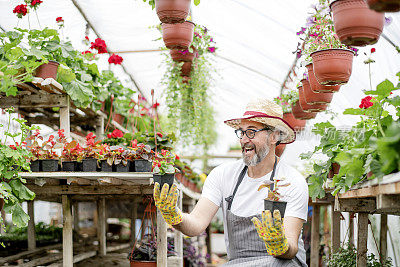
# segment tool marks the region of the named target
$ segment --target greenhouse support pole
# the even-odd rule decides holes
[[[312,215],[311,228],[311,242],[310,263],[310,267],[319,267],[319,256],[320,236],[319,234],[320,230],[320,206],[316,205],[313,205]]]
[[[72,215],[71,200],[69,195],[62,195],[62,199],[63,221],[63,267],[73,267],[73,242],[72,221]]]
[[[368,230],[368,214],[366,213],[358,213],[358,219],[357,240],[357,266],[367,266],[367,250]]]
[[[352,247],[354,247],[354,213],[350,212],[349,215],[349,242]]]
[[[161,213],[157,208],[157,267],[166,267],[167,265],[167,225],[161,214]]]
[[[380,254],[382,258],[381,260],[384,259],[386,259],[387,255],[387,230],[388,232],[387,219],[388,219],[387,214],[381,214],[380,229],[380,244],[379,248],[380,250]]]
[[[174,239],[175,249],[176,253],[177,251],[178,261],[179,259],[178,267],[182,267],[183,265],[183,236],[181,232],[176,230],[175,231]],[[179,197],[178,206],[181,211],[182,209],[183,194],[181,190],[179,190]]]
[[[70,100],[68,96],[66,96],[67,98],[67,106],[65,107],[61,107],[60,110],[60,129],[64,129],[64,134],[67,139],[70,137]]]
[[[137,201],[134,200],[134,201],[131,207],[131,216],[130,231],[131,229],[130,244],[133,246],[136,238],[136,221],[138,217],[137,215],[137,211],[138,205]]]
[[[28,214],[30,218],[28,222],[28,251],[36,249],[36,240],[35,229],[34,210],[34,201],[27,201],[27,204]]]
[[[98,214],[97,227],[97,231],[99,242],[99,255],[101,256],[105,256],[106,254],[106,208],[105,199],[106,198],[102,197],[97,201],[97,210]]]
[[[74,225],[74,229],[77,233],[79,230],[79,202],[74,202],[73,205],[73,219]]]
[[[341,232],[340,225],[340,212],[334,210],[334,206],[332,203],[331,208],[332,217],[331,228],[331,235],[332,249],[332,253],[337,253],[340,247],[340,230]]]

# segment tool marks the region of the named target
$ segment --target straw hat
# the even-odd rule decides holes
[[[231,119],[224,122],[229,126],[238,130],[241,120],[248,120],[258,122],[274,128],[281,132],[280,139],[280,143],[285,144],[291,143],[295,141],[296,136],[294,131],[292,127],[283,119],[283,113],[282,109],[279,105],[274,102],[267,99],[258,99],[248,103],[245,111],[242,118]]]

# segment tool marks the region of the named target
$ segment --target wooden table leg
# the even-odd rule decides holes
[[[34,201],[27,201],[27,204],[28,214],[30,218],[28,222],[28,250],[32,250],[36,249],[36,238],[35,229],[34,210]]]
[[[167,265],[167,225],[162,216],[160,211],[158,209],[157,211],[157,267],[166,267]]]
[[[99,246],[99,255],[101,256],[105,256],[106,254],[106,210],[105,199],[106,198],[102,197],[97,201],[98,219],[98,229],[97,234],[98,232]]]
[[[332,249],[332,253],[337,253],[340,247],[340,239],[341,235],[340,222],[340,212],[338,211],[334,211],[334,205],[332,205],[331,208],[332,215],[331,230],[331,235]]]
[[[380,229],[380,247],[379,245],[380,250],[380,254],[382,258],[382,259],[386,259],[387,255],[387,233],[388,229],[387,222],[387,214],[381,214]]]
[[[62,195],[62,199],[63,219],[63,267],[73,267],[73,244],[72,223],[72,215],[71,200],[69,195]]]
[[[175,250],[177,253],[178,258],[179,256],[179,260],[178,267],[182,267],[183,265],[183,236],[181,232],[177,230],[175,230],[174,241],[175,246]],[[178,206],[182,211],[182,201],[183,195],[182,191],[179,191],[179,197]]]
[[[357,235],[358,233],[357,242],[357,266],[366,266],[367,262],[367,250],[368,230],[368,214],[366,213],[358,213],[358,228]]]
[[[314,204],[312,214],[311,235],[311,249],[310,256],[311,258],[310,263],[310,267],[318,267],[319,265],[319,257],[320,237],[320,206]]]

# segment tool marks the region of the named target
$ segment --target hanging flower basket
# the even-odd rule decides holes
[[[311,88],[309,80],[305,79],[302,80],[303,94],[304,98],[307,104],[312,105],[320,105],[320,104],[324,105],[328,104],[332,101],[333,95],[333,93],[327,92],[329,93],[324,93],[320,92],[316,93],[311,90]]]
[[[382,32],[384,23],[384,14],[376,12],[370,9],[365,1],[366,0],[337,0],[332,2],[330,6],[332,12],[335,30],[341,42],[347,45],[356,46],[364,46],[374,44],[377,42]]]
[[[292,112],[295,118],[298,119],[303,120],[307,120],[315,118],[317,113],[313,112],[304,112],[301,107],[299,101],[297,101],[293,104],[292,105]]]
[[[396,12],[400,11],[400,0],[367,0],[367,2],[369,6],[369,8],[374,10],[378,12]]]
[[[320,104],[312,105],[307,103],[304,96],[304,91],[303,86],[299,86],[301,87],[298,87],[299,93],[299,102],[301,107],[303,111],[308,113],[311,112],[319,112],[325,110],[326,110],[327,106],[326,104]],[[302,83],[304,80],[303,78]],[[305,81],[307,81],[306,79]]]
[[[187,50],[183,50],[173,49],[171,51],[170,49],[170,54],[173,61],[178,62],[192,62],[195,56],[196,52],[195,50],[193,53],[192,53]]]
[[[280,145],[276,146],[275,153],[276,156],[281,157],[281,156],[283,153],[285,149],[286,145],[287,144],[278,144]]]
[[[328,49],[324,50],[320,50],[312,53],[311,55],[313,62],[313,70],[315,77],[320,84],[333,86],[347,83],[351,76],[354,53],[353,51],[344,49]]]
[[[190,77],[190,75],[192,67],[192,62],[187,62],[183,63],[183,64],[181,68],[181,76],[184,77]]]
[[[172,24],[179,23],[183,23],[186,19],[188,15],[190,7],[191,1],[189,0],[156,0],[155,2],[156,12],[159,18],[162,23],[168,23]]]
[[[309,64],[306,67],[308,71],[308,80],[310,84],[311,90],[316,93],[319,92],[335,92],[339,91],[340,87],[340,85],[332,86],[328,86],[320,84],[317,80],[314,74],[313,67],[313,63]],[[307,96],[306,99],[307,101]]]
[[[300,131],[305,127],[306,123],[306,121],[304,120],[300,120],[295,118],[293,114],[293,113],[289,112],[291,113],[284,113],[283,115],[283,119],[296,131]]]
[[[55,61],[48,61],[50,62],[40,65],[35,71],[35,77],[39,77],[44,79],[49,78],[56,79],[57,75],[57,71],[58,69],[59,63]]]
[[[193,39],[194,31],[194,23],[187,21],[183,22],[185,23],[172,24],[162,23],[162,29],[163,39],[165,44],[167,48],[172,49],[178,49],[183,50],[188,49]]]

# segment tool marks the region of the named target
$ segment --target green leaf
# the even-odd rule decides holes
[[[68,68],[68,69],[61,66],[59,66],[57,76],[57,81],[61,83],[69,83],[73,81],[76,77],[72,70]]]
[[[29,217],[24,211],[21,206],[20,203],[15,203],[11,211],[12,215],[12,220],[15,226],[16,225],[18,227],[23,227],[27,226],[28,222],[30,218]]]
[[[75,79],[70,83],[64,83],[62,84],[64,88],[74,102],[75,103],[79,106],[83,107],[87,107],[92,101],[95,96],[93,93],[91,85],[80,81]]]
[[[48,52],[44,50],[40,50],[34,47],[29,48],[31,49],[24,49],[25,54],[29,56],[33,56],[37,58],[38,59],[46,58],[44,57],[50,54]]]
[[[35,193],[30,190],[24,185],[23,185],[19,179],[14,179],[9,182],[9,183],[12,188],[13,188],[13,192],[17,198],[18,196],[18,198],[23,201],[30,200],[34,199],[35,195]]]
[[[386,80],[377,85],[377,86],[376,90],[368,91],[365,92],[365,94],[370,95],[376,95],[381,97],[382,98],[389,96],[391,91],[395,89],[393,83],[386,79]]]
[[[361,109],[357,108],[358,109],[351,108],[346,109],[343,113],[343,114],[348,115],[364,115],[365,111],[365,109]]]
[[[200,4],[200,0],[194,0],[194,4],[197,6]]]
[[[91,65],[90,63],[87,67],[90,72],[91,72],[91,74],[95,75],[100,76],[100,72],[99,72],[97,64],[93,63]]]

